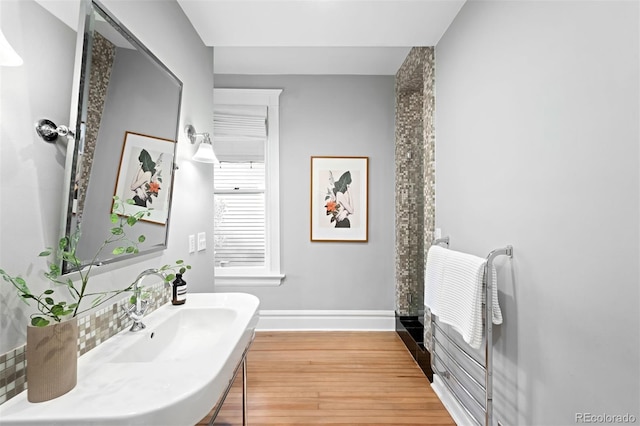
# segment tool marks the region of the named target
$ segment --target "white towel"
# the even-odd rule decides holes
[[[435,245],[430,247],[427,254],[427,258],[425,274],[425,292],[424,303],[431,311],[433,315],[438,315],[437,296],[443,280],[444,267],[446,259],[450,250],[437,245]]]
[[[429,301],[436,309],[435,313],[441,322],[448,324],[461,334],[466,343],[475,348],[480,348],[483,334],[482,307],[484,300],[483,281],[486,259],[468,254],[442,248],[436,249],[431,257],[431,249],[438,247],[434,245],[429,251],[427,259],[427,270],[425,274],[425,305]],[[502,324],[502,317],[497,296],[497,282],[495,268],[492,266],[492,323],[497,324]],[[427,280],[434,282],[427,287]],[[429,265],[430,260],[435,264]]]

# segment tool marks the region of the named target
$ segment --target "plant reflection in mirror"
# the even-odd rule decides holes
[[[40,253],[39,257],[55,256],[55,261],[49,262],[49,270],[43,275],[55,285],[55,289],[47,289],[39,295],[33,294],[24,279],[19,276],[12,276],[0,268],[0,274],[5,281],[11,283],[17,291],[20,298],[29,306],[29,300],[35,302],[38,313],[31,314],[31,325],[43,327],[48,325],[53,321],[58,323],[68,317],[74,317],[95,308],[127,291],[132,291],[133,283],[124,289],[101,292],[88,292],[88,285],[92,270],[96,264],[100,254],[107,246],[113,244],[117,246],[112,250],[113,255],[138,254],[138,244],[145,242],[145,236],[141,234],[135,239],[128,238],[127,231],[135,225],[142,218],[150,215],[150,209],[146,209],[129,216],[125,216],[123,202],[115,195],[114,200],[114,213],[109,217],[113,226],[109,234],[86,267],[82,268],[83,261],[76,256],[76,250],[81,231],[79,228],[71,235],[61,238],[56,249],[48,248]],[[175,272],[183,273],[192,267],[181,260],[177,260],[174,265],[165,265],[158,269],[166,274],[165,283],[175,279]],[[71,269],[79,274],[79,287],[71,278],[61,276],[60,264],[63,260],[71,264]],[[60,297],[54,298],[59,287],[67,290],[71,297],[71,303]],[[82,306],[82,301],[86,298],[92,298],[89,306]],[[125,200],[125,204],[134,204],[134,200]]]

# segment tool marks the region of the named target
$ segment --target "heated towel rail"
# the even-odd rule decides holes
[[[493,329],[492,313],[493,309],[492,285],[493,263],[495,258],[502,255],[513,257],[513,247],[509,245],[504,248],[494,250],[488,254],[485,266],[483,283],[485,298],[483,313],[484,313],[483,321],[485,340],[485,354],[484,365],[480,362],[438,325],[435,314],[431,314],[431,365],[433,373],[443,377],[442,383],[447,387],[449,391],[469,417],[475,421],[478,426],[482,424],[448,381],[449,378],[453,379],[465,395],[478,407],[480,412],[484,412],[484,426],[493,426],[493,347],[492,343]],[[451,344],[450,349],[459,351],[463,356],[484,373],[484,385],[464,366],[454,358],[452,353],[438,339],[439,333]],[[468,380],[468,382],[474,386],[484,394],[484,405],[474,393],[468,389],[445,362],[436,349],[436,347],[447,357]],[[433,245],[442,244],[449,248],[449,237],[434,240]],[[438,359],[445,371],[439,371],[436,364]]]

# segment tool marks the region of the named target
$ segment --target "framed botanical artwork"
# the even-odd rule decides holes
[[[311,156],[311,191],[310,237],[311,241],[328,242],[332,241],[351,242],[368,242],[368,157],[329,157]]]
[[[126,131],[123,145],[114,195],[121,200],[133,200],[133,204],[122,203],[124,207],[124,213],[120,209],[118,213],[128,216],[143,210],[150,209],[150,216],[144,216],[141,220],[162,224],[166,224],[168,217],[170,196],[172,184],[175,141]]]

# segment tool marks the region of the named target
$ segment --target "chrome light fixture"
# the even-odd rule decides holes
[[[219,162],[214,152],[212,142],[209,133],[196,133],[195,128],[191,125],[187,125],[185,128],[185,132],[187,136],[190,140],[191,144],[195,144],[199,136],[202,140],[198,148],[198,149],[192,158],[195,161],[206,163],[219,163]]]
[[[20,66],[24,63],[22,59],[16,52],[7,40],[0,29],[0,66]]]
[[[44,141],[49,142],[55,142],[59,136],[68,136],[75,137],[74,132],[70,130],[68,126],[62,125],[58,126],[50,120],[46,119],[39,119],[35,124],[35,128],[37,133]]]

